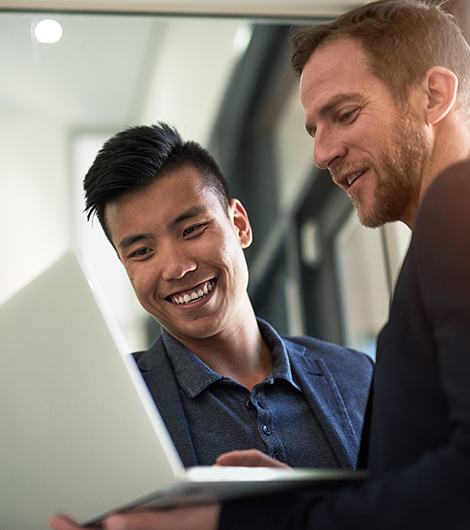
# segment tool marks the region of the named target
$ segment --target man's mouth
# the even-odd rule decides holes
[[[351,186],[354,181],[364,173],[364,171],[358,171],[348,175],[346,179],[348,186]]]
[[[213,279],[204,282],[200,284],[194,288],[190,290],[172,295],[168,297],[173,303],[180,304],[188,304],[195,301],[200,299],[206,296],[211,292],[215,285],[217,280]]]
[[[339,166],[333,169],[330,169],[330,173],[333,180],[337,185],[347,191],[350,186],[360,177],[367,171],[368,167],[364,166],[363,169],[357,170],[352,170],[345,165],[341,167]]]

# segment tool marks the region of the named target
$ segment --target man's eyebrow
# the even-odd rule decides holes
[[[322,117],[330,113],[334,109],[338,106],[346,102],[349,102],[353,100],[359,100],[364,97],[357,93],[343,93],[338,95],[334,97],[319,110],[319,115]]]
[[[202,214],[206,212],[208,208],[204,205],[199,206],[194,206],[189,208],[183,212],[170,222],[168,226],[170,230],[176,228],[178,224],[192,218]]]
[[[363,96],[357,93],[343,93],[335,96],[319,109],[318,114],[319,118],[323,118],[328,115],[338,106],[346,102],[359,99]],[[316,131],[316,126],[311,126],[313,125],[306,123],[306,129],[309,135],[314,136]]]
[[[118,247],[123,250],[129,247],[135,243],[141,240],[148,239],[152,238],[152,234],[134,234],[136,235],[131,235],[124,238],[119,242]]]

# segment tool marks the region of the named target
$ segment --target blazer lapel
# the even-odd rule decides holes
[[[170,363],[166,353],[161,336],[148,351],[134,355],[140,370],[165,424],[173,440],[185,467],[197,466],[197,460],[183,408],[179,395],[177,383]]]
[[[293,365],[293,372],[302,389],[305,396],[317,418],[340,463],[341,467],[348,468],[355,467],[357,460],[357,449],[359,442],[359,435],[355,432],[343,400],[327,363],[322,359],[311,359],[305,356],[306,348],[290,342],[286,344],[290,356],[295,358]]]

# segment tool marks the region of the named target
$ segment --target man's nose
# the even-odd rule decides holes
[[[167,281],[177,280],[183,278],[185,274],[196,269],[197,265],[196,261],[179,248],[170,245],[169,244],[161,254],[162,278]]]
[[[341,140],[340,136],[335,134],[327,129],[323,129],[321,130],[317,130],[314,142],[314,164],[320,169],[330,169],[346,155],[347,149],[345,143]]]

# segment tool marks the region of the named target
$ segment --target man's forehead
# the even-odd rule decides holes
[[[344,77],[358,75],[363,71],[367,71],[367,63],[366,56],[361,47],[353,39],[339,39],[324,44],[314,52],[305,65],[301,78],[300,85],[302,93],[306,94],[318,85],[328,82],[333,86],[342,82]]]
[[[370,72],[366,55],[361,46],[351,39],[340,39],[324,44],[312,54],[304,69],[301,79],[300,88],[300,97],[307,116],[320,113],[322,108],[327,110],[339,102],[351,99],[365,97],[380,80]]]
[[[183,218],[192,217],[211,210],[218,214],[220,203],[217,193],[211,186],[207,185],[197,169],[188,166],[179,170],[169,172],[158,178],[147,186],[131,190],[113,200],[108,202],[105,208],[105,216],[107,221],[113,220],[118,222],[124,215],[128,220],[128,213],[133,212],[132,218],[137,222],[151,213],[156,220],[157,216],[161,222],[170,225],[174,225],[176,221],[180,222]]]
[[[212,191],[210,187],[205,184],[203,177],[199,171],[193,165],[186,165],[179,168],[166,171],[162,173],[148,183],[128,190],[107,202],[106,207],[115,207],[120,203],[125,202],[130,200],[134,201],[143,202],[159,195],[165,196],[169,190],[185,195],[186,198],[192,196],[196,197],[206,192]]]

